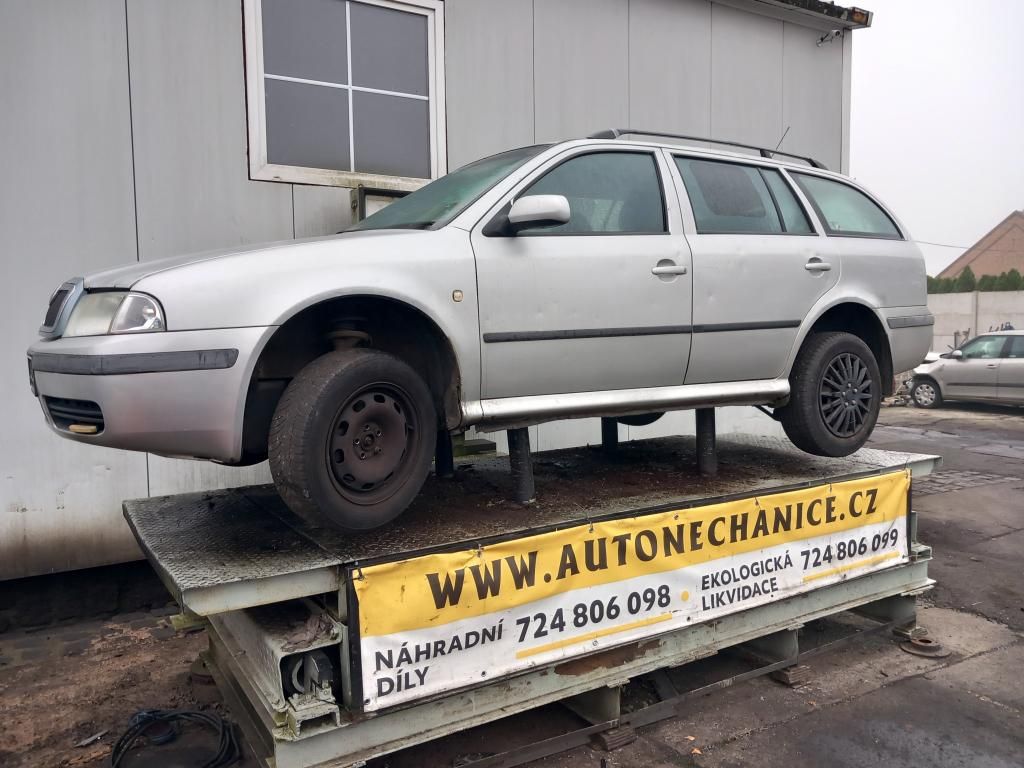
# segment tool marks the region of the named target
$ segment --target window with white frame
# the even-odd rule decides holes
[[[250,174],[253,179],[347,186],[369,183],[410,189],[445,172],[443,72],[443,5],[437,0],[245,0],[245,12]]]

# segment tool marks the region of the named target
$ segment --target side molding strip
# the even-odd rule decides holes
[[[32,371],[79,375],[114,375],[220,369],[232,368],[238,357],[238,349],[213,349],[204,350],[105,355],[59,354],[53,353],[35,353],[30,358]]]
[[[533,341],[560,340],[661,335],[673,335],[796,328],[801,324],[801,320],[785,320],[744,323],[725,323],[719,324],[655,326],[541,331],[524,331],[494,332],[482,334],[484,343],[499,343]]]
[[[920,314],[918,315],[903,316],[888,318],[887,323],[890,329],[895,329],[926,326],[933,326],[935,321],[933,314]]]

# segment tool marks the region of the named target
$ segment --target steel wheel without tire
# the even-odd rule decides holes
[[[401,513],[418,493],[429,471],[436,434],[437,418],[430,391],[417,373],[404,362],[389,354],[375,350],[355,349],[329,353],[309,364],[291,382],[280,400],[271,425],[269,449],[271,471],[281,497],[296,514],[317,524],[326,523],[349,531],[379,527]]]
[[[845,456],[859,449],[868,438],[877,420],[882,390],[878,365],[869,347],[858,337],[842,332],[812,333],[805,341],[797,357],[790,377],[791,391],[789,404],[777,412],[788,437],[799,448],[813,454],[827,456]]]
[[[919,381],[915,382],[911,391],[911,398],[916,407],[927,408],[935,408],[942,404],[942,397],[938,386],[932,380],[924,379]]]

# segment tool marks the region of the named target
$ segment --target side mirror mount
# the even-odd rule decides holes
[[[561,195],[530,195],[518,198],[512,205],[507,214],[508,223],[505,229],[508,234],[514,235],[525,229],[556,226],[566,223],[570,220],[571,213],[568,199]]]

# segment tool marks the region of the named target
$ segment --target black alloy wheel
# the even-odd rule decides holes
[[[845,352],[832,359],[822,375],[819,390],[820,399],[819,406],[822,419],[831,433],[842,438],[852,437],[862,429],[870,413],[875,387],[867,364],[855,353]]]

